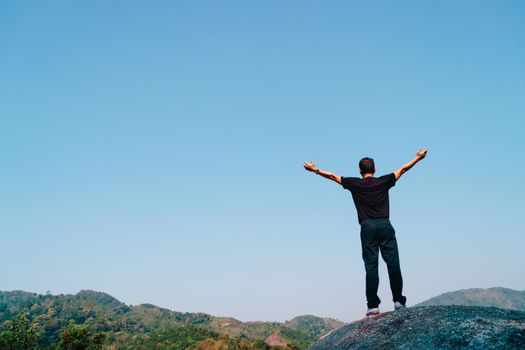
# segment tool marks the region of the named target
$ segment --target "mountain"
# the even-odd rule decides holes
[[[525,291],[519,291],[506,288],[497,287],[493,288],[483,289],[480,288],[466,289],[445,293],[427,300],[417,305],[418,306],[443,305],[456,305],[477,306],[494,307],[525,311]]]
[[[89,290],[83,290],[74,295],[43,295],[21,291],[0,292],[0,331],[5,328],[7,323],[20,313],[26,313],[30,321],[41,335],[40,342],[42,346],[57,344],[63,329],[72,324],[85,324],[92,330],[106,333],[106,345],[110,348],[146,348],[157,341],[169,342],[174,335],[189,334],[197,341],[206,341],[214,346],[242,346],[248,349],[254,344],[267,344],[275,347],[305,349],[312,343],[331,330],[345,324],[341,321],[313,316],[300,316],[284,323],[274,322],[242,322],[230,317],[217,317],[203,313],[186,313],[169,310],[151,304],[127,305],[108,294]],[[252,344],[249,340],[258,341]]]
[[[341,327],[343,323],[337,320],[329,318],[320,318],[316,316],[309,315],[305,315],[296,317],[289,321],[285,321],[285,326],[312,334],[320,336],[327,333],[333,329]]]
[[[351,323],[336,330],[312,345],[307,350],[328,350],[381,349],[424,349],[428,350],[441,349],[525,349],[525,312],[521,311],[485,307],[465,306],[427,306],[425,307],[413,307],[394,312],[390,312]]]

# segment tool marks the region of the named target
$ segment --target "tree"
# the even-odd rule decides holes
[[[0,333],[0,349],[5,350],[30,350],[37,349],[40,335],[34,330],[29,322],[26,314],[18,314],[10,323],[10,324],[6,330]]]
[[[87,325],[71,325],[65,329],[62,333],[61,339],[58,345],[58,350],[102,350],[105,337],[104,333],[96,332],[90,332]]]

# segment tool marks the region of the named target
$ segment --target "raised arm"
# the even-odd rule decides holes
[[[317,168],[313,160],[309,162],[311,163],[303,162],[303,164],[304,168],[308,171],[313,172],[323,177],[333,181],[339,184],[341,184],[341,176],[332,173],[327,171],[321,170]]]
[[[400,168],[394,172],[397,181],[406,171],[407,171],[412,168],[412,167],[426,156],[428,149],[429,148],[425,148],[422,152],[420,147],[419,148],[414,159],[404,165]]]

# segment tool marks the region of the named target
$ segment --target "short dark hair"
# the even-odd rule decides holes
[[[359,167],[362,174],[366,174],[370,173],[371,174],[375,173],[375,166],[374,161],[372,158],[366,157],[364,158],[362,158],[359,163]]]

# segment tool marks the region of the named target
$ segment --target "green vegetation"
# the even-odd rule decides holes
[[[266,343],[262,340],[250,340],[235,338],[231,338],[226,335],[222,335],[217,339],[209,339],[199,343],[195,346],[188,349],[189,350],[297,350],[299,349],[296,345],[278,346],[271,346]]]
[[[331,330],[344,324],[340,321],[319,318],[314,316],[301,316],[285,323],[269,322],[241,322],[232,318],[216,317],[201,313],[182,313],[165,309],[149,304],[130,306],[125,304],[105,293],[90,291],[82,291],[75,295],[43,295],[18,291],[0,293],[0,349],[33,349],[40,348],[50,350],[84,350],[149,349],[174,350],[178,349],[279,350],[302,350]]]
[[[60,341],[58,345],[58,350],[102,350],[104,342],[105,336],[103,333],[95,332],[91,332],[86,325],[71,325],[64,330]]]
[[[159,331],[154,331],[147,334],[138,336],[131,342],[120,347],[118,349],[127,350],[147,350],[151,349],[168,350],[182,350],[189,349],[205,339],[218,339],[219,334],[206,327],[189,325],[181,325],[179,326],[175,326],[165,330]]]
[[[449,292],[440,295],[427,300],[417,305],[418,306],[443,305],[453,305],[476,306],[493,307],[525,311],[525,291],[519,291],[506,288],[496,287],[486,289],[478,288],[466,289]]]
[[[280,332],[283,338],[287,340],[291,343],[296,345],[298,349],[305,349],[314,342],[319,339],[319,336],[290,328],[286,327],[282,327]]]
[[[17,350],[21,349],[28,350],[36,349],[38,344],[39,334],[35,332],[28,320],[26,314],[20,314],[15,317],[8,325],[7,329],[0,333],[0,349],[7,350]]]

